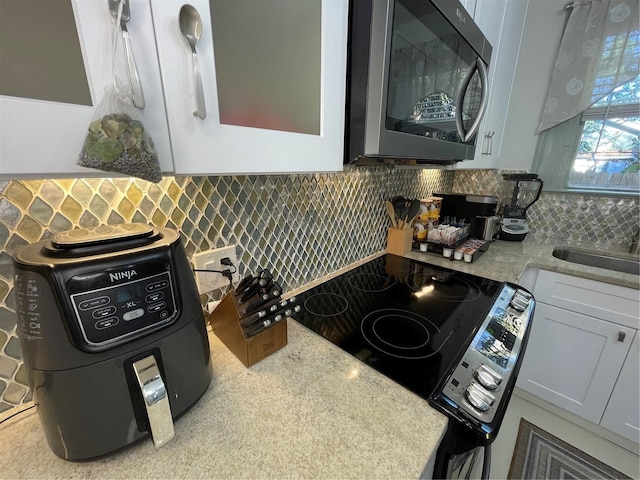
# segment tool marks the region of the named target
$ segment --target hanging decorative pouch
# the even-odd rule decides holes
[[[105,95],[94,112],[79,156],[76,162],[79,166],[132,176],[156,183],[162,179],[161,170],[152,138],[144,126],[131,99],[131,89],[117,79],[115,71],[117,40],[121,33],[120,20],[125,0],[121,0],[114,26],[112,67],[113,75],[113,83],[105,89]]]

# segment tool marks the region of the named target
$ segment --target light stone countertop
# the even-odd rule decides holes
[[[446,426],[446,418],[431,408],[426,401],[393,382],[294,321],[288,320],[288,345],[248,369],[211,333],[210,338],[214,373],[211,385],[200,401],[175,422],[176,437],[159,449],[155,449],[149,438],[120,451],[91,462],[75,463],[59,459],[49,450],[35,410],[24,412],[0,425],[0,478],[301,478],[326,479],[365,478],[369,479],[418,478],[435,449]]]
[[[431,253],[423,253],[416,251],[407,254],[406,257],[495,280],[517,283],[522,273],[529,268],[537,268],[600,281],[630,288],[640,289],[640,276],[618,272],[601,268],[585,266],[555,258],[552,253],[555,246],[568,246],[561,241],[554,241],[537,239],[529,235],[523,242],[513,242],[497,240],[491,243],[487,251],[472,263],[467,263],[461,260],[454,260]],[[602,253],[614,253],[623,257],[630,258],[635,258],[620,248],[614,247],[608,250],[602,249]],[[586,245],[574,248],[592,251],[597,249]]]
[[[48,449],[36,412],[22,413],[0,425],[0,478],[377,478],[418,478],[432,455],[446,426],[446,418],[429,407],[428,403],[290,319],[287,346],[248,369],[210,332],[214,372],[211,386],[200,401],[176,422],[176,438],[157,450],[148,439],[92,462],[76,463],[61,460]],[[559,242],[541,241],[529,236],[524,242],[494,241],[486,253],[472,263],[454,261],[430,253],[410,252],[407,257],[500,281],[516,282],[527,268],[539,268],[602,281],[640,290],[640,280],[638,276],[575,264],[554,258],[550,253]],[[289,293],[289,297],[383,254],[380,252]]]

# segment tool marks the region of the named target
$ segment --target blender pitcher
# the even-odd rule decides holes
[[[503,240],[518,241],[523,241],[529,231],[526,219],[526,212],[531,205],[537,201],[542,191],[543,183],[536,174],[503,174],[503,178],[509,182],[511,192],[510,201],[504,207],[500,237]]]

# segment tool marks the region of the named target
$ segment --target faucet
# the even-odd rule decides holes
[[[640,227],[636,227],[636,228],[633,235],[631,239],[631,245],[629,251],[629,253],[636,254],[638,254],[639,250]]]

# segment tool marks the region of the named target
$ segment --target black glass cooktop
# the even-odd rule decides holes
[[[427,399],[461,352],[468,344],[484,319],[503,283],[389,254],[378,258],[305,292],[297,297],[302,310],[294,316],[295,320],[334,343],[341,348],[422,397]]]

